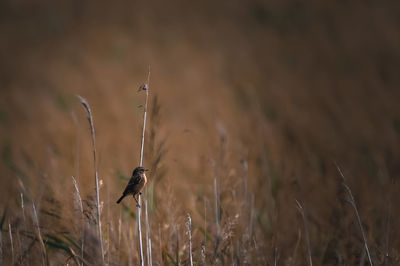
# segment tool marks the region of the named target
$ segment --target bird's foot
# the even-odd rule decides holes
[[[140,208],[142,207],[138,204],[137,203],[136,207]]]

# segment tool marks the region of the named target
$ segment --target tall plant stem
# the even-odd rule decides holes
[[[78,98],[81,102],[87,112],[87,116],[90,128],[91,137],[92,141],[92,145],[94,161],[95,183],[96,208],[96,217],[98,228],[98,235],[101,252],[102,260],[103,266],[104,264],[104,254],[102,237],[101,232],[101,221],[100,217],[101,215],[100,211],[99,188],[98,176],[97,165],[96,151],[95,138],[95,134],[92,115],[90,107],[86,100],[82,97],[78,95],[77,96]]]
[[[142,85],[139,90],[144,90],[146,94],[145,99],[143,122],[141,141],[140,157],[139,162],[139,166],[143,166],[143,154],[144,146],[145,132],[146,126],[147,110],[148,102],[149,90],[150,70],[150,66],[149,68],[147,80],[147,84]],[[137,214],[137,224],[139,240],[139,266],[143,266],[143,248],[142,242],[141,221],[141,207],[140,209],[141,202],[141,196],[139,193],[138,197]]]
[[[141,141],[140,157],[139,162],[139,166],[142,166],[143,162],[144,141],[145,135],[146,124],[147,112],[148,101],[149,91],[150,70],[150,68],[149,67],[148,77],[147,80],[147,84],[145,84],[141,86],[140,90],[144,90],[146,94],[145,101],[144,109],[143,122],[142,132]]]

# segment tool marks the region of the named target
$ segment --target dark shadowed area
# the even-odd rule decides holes
[[[143,166],[150,169],[147,175],[149,180],[143,193],[142,216],[145,265],[190,265],[186,213],[191,215],[192,252],[195,265],[278,265],[309,265],[309,253],[315,265],[400,265],[400,214],[395,204],[399,201],[400,155],[400,1],[185,1],[181,0],[161,1],[17,1],[3,0],[0,5],[0,265],[33,265],[101,265],[102,261],[94,216],[94,176],[91,138],[86,114],[76,95],[84,97],[91,106],[96,137],[97,160],[100,183],[101,231],[106,265],[138,265],[138,235],[136,227],[136,203],[130,196],[116,204],[134,168],[138,166],[145,94],[137,89],[145,82],[150,68],[149,103]],[[296,199],[304,209],[304,219],[296,203]],[[337,166],[343,171],[344,179],[339,174]],[[343,183],[351,189],[353,199]],[[144,214],[146,204],[148,219]]]

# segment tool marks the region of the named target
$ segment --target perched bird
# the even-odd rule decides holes
[[[129,181],[122,195],[117,202],[119,204],[125,196],[132,195],[136,202],[138,207],[140,207],[140,206],[137,199],[136,200],[136,195],[141,194],[141,191],[147,182],[147,178],[145,174],[146,171],[149,171],[149,169],[146,169],[140,166],[135,168]]]

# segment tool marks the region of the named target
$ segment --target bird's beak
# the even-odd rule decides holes
[[[151,171],[148,169],[144,169],[144,171]]]

